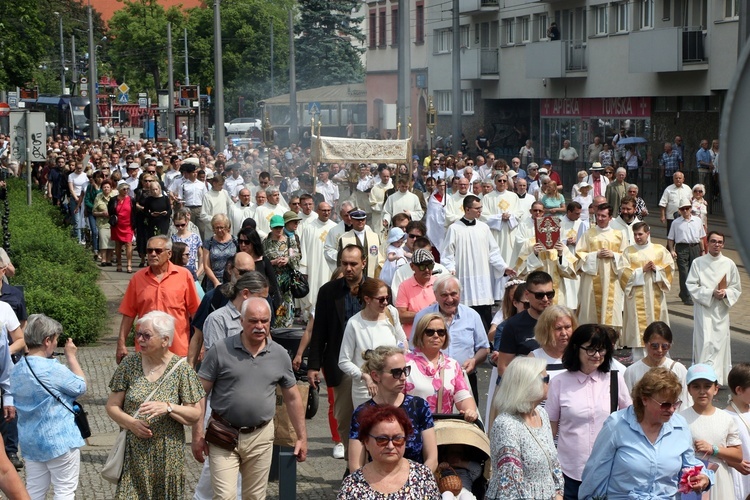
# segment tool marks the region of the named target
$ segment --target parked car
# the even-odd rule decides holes
[[[261,130],[262,126],[262,122],[260,119],[248,117],[242,117],[231,120],[229,123],[225,123],[225,129],[226,135],[244,136],[254,129]]]

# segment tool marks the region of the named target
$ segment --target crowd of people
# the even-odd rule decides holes
[[[122,315],[106,412],[127,434],[124,464],[116,498],[182,498],[186,491],[183,454],[185,425],[191,427],[193,457],[205,465],[194,498],[265,498],[278,399],[283,399],[295,437],[294,454],[299,462],[308,458],[304,401],[295,387],[302,372],[313,387],[325,380],[333,457],[345,460],[339,498],[438,498],[442,490],[434,475],[451,466],[464,481],[455,497],[471,499],[473,482],[485,478],[485,498],[673,498],[678,490],[720,492],[716,498],[745,498],[750,492],[742,449],[750,450],[750,367],[731,365],[728,312],[742,293],[736,264],[722,254],[724,235],[707,227],[705,186],[686,187],[681,169],[674,170],[658,206],[668,231],[666,247],[652,241],[647,207],[630,175],[630,157],[610,158],[605,149],[566,187],[558,169],[580,165],[567,140],[558,159],[536,162],[530,141],[510,163],[488,152],[443,154],[435,150],[406,164],[313,164],[310,149],[273,147],[264,152],[232,146],[215,154],[207,146],[116,139],[93,144],[50,137],[47,165],[32,172],[38,186],[69,218],[74,239],[91,247],[93,260],[132,275],[119,310]],[[17,394],[21,448],[27,460],[27,488],[34,498],[44,497],[50,483],[61,499],[77,485],[81,443],[70,414],[55,410],[69,425],[45,454],[36,451],[39,434],[29,435],[29,409],[35,397],[54,407],[55,400],[26,377],[24,395]],[[486,431],[490,451],[486,476],[476,458],[457,460],[437,439],[435,414],[454,414]],[[668,357],[672,341],[666,297],[677,269],[682,302],[694,306],[693,364],[689,369]],[[61,331],[54,319],[32,317],[23,333],[30,356],[47,357]],[[55,387],[71,404],[86,388],[71,342],[65,347],[69,371],[55,376]],[[283,328],[303,331],[297,353],[290,353],[273,338]],[[730,384],[733,406],[724,413],[711,405],[719,384]],[[17,364],[10,377],[34,366],[50,384],[52,369],[37,362]],[[494,366],[489,388],[479,387],[477,370],[487,360]],[[627,368],[613,357],[619,347],[631,350]],[[133,331],[136,354],[126,347]],[[53,470],[66,464],[65,475]]]

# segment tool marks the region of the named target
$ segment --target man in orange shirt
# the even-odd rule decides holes
[[[148,267],[138,271],[130,281],[119,309],[122,316],[116,353],[117,364],[129,353],[125,343],[136,317],[140,317],[153,310],[159,310],[175,316],[175,329],[173,342],[169,349],[175,354],[182,357],[187,356],[190,337],[190,319],[197,310],[200,302],[191,273],[186,268],[174,265],[170,262],[172,243],[168,237],[162,235],[150,238],[147,243]],[[140,350],[136,344],[136,351]]]

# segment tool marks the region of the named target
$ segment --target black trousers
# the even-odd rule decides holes
[[[489,330],[492,319],[492,305],[480,305],[478,306],[472,306],[470,307],[479,314],[485,329],[485,335]]]
[[[677,254],[677,265],[679,273],[679,281],[680,289],[679,296],[681,300],[686,301],[691,298],[686,286],[686,279],[692,263],[701,253],[700,243],[690,244],[677,243],[675,246],[675,250]]]

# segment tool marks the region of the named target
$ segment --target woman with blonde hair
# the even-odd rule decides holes
[[[557,215],[564,214],[566,211],[565,197],[557,191],[557,184],[554,180],[550,179],[543,191],[544,193],[541,197],[540,201],[544,206],[546,214]]]
[[[562,361],[563,355],[573,333],[578,327],[577,316],[568,308],[561,305],[551,305],[544,310],[538,319],[534,331],[534,336],[540,346],[528,355],[544,360],[547,364],[547,371],[551,378],[565,371]]]
[[[204,288],[206,292],[222,284],[224,269],[228,260],[237,253],[237,242],[231,232],[231,224],[229,218],[224,214],[217,214],[212,217],[211,222],[211,226],[214,234],[203,243],[203,266],[206,284]]]

